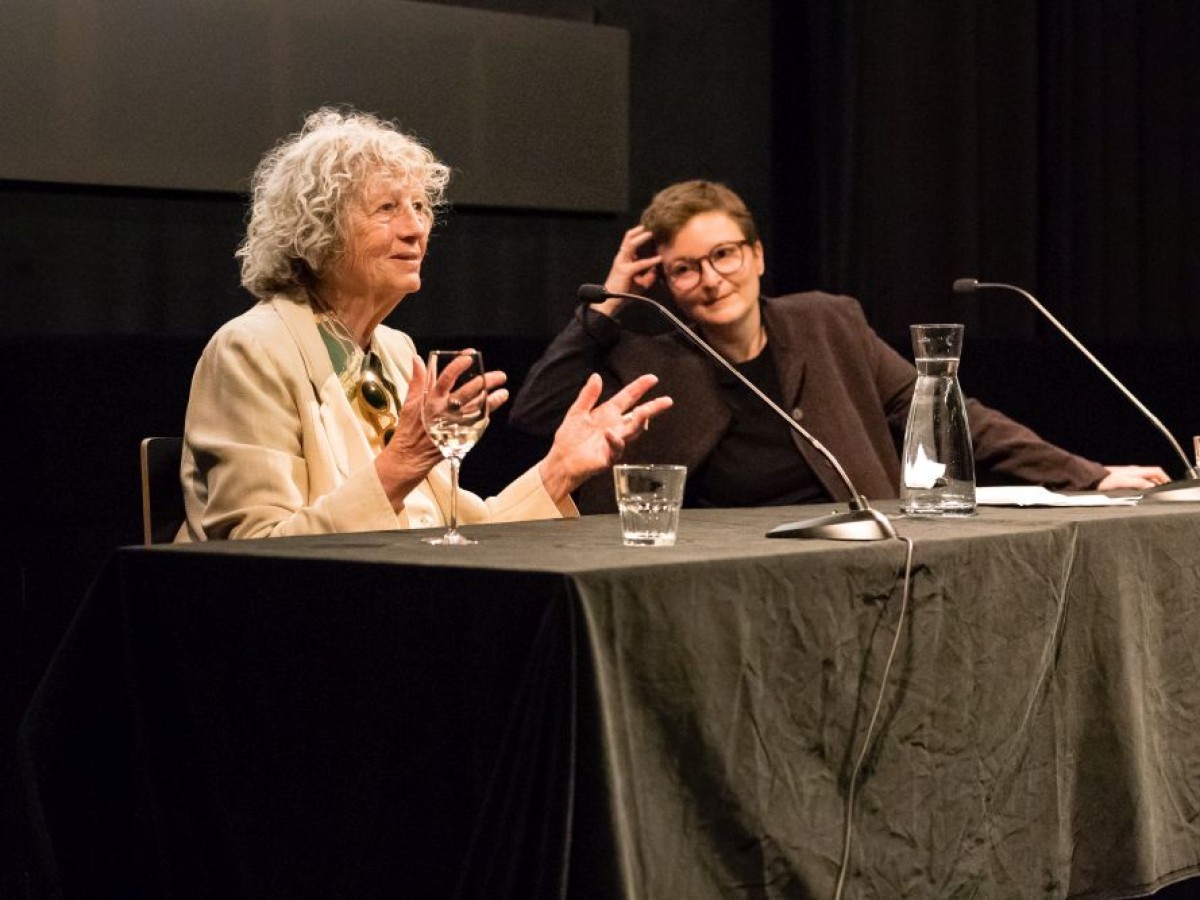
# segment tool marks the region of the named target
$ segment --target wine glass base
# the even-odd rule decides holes
[[[457,531],[450,531],[441,535],[424,538],[423,542],[434,545],[473,545],[478,543],[478,542],[464,536]]]

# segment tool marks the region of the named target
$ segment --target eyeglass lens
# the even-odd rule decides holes
[[[742,248],[746,241],[717,244],[705,257],[698,259],[685,258],[674,261],[666,270],[667,277],[673,286],[681,288],[690,287],[699,282],[702,272],[702,263],[706,260],[719,275],[734,275],[741,269],[743,262]]]

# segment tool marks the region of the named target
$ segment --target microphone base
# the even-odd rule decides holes
[[[886,516],[874,509],[866,508],[831,514],[776,526],[766,533],[767,538],[815,539],[854,541],[865,541],[880,540],[897,537],[896,531]]]
[[[1193,478],[1174,481],[1148,489],[1142,493],[1142,502],[1200,502],[1200,479]]]

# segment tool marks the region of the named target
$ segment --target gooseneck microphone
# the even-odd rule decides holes
[[[898,537],[887,516],[870,507],[866,498],[857,491],[839,461],[826,447],[668,309],[651,298],[636,294],[609,291],[601,285],[583,284],[577,290],[577,298],[587,304],[599,303],[611,298],[636,301],[650,305],[705,354],[733,375],[829,462],[850,493],[849,512],[836,513],[807,520],[779,525],[769,531],[766,536],[780,538],[817,538],[839,540],[876,540]]]
[[[1018,287],[1002,283],[983,283],[971,278],[961,278],[952,283],[955,294],[968,295],[982,289],[999,289],[1014,292],[1025,298],[1111,381],[1164,436],[1183,462],[1187,478],[1151,488],[1143,492],[1143,499],[1158,501],[1200,501],[1200,472],[1188,458],[1180,445],[1158,418],[1078,340],[1073,334],[1030,293]]]

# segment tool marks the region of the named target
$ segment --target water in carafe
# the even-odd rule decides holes
[[[910,516],[965,516],[974,514],[976,506],[973,452],[965,404],[957,376],[961,353],[963,328],[960,324],[911,325],[916,368],[918,372],[904,438],[901,479],[901,509]]]

